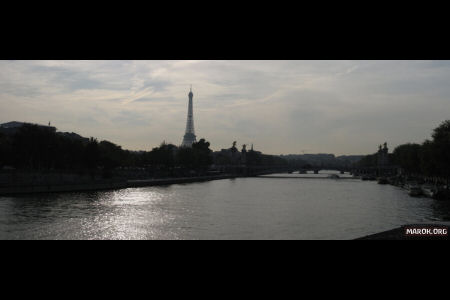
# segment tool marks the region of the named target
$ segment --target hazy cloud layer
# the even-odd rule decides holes
[[[450,119],[450,61],[0,61],[0,123],[16,120],[45,124],[51,121],[60,131],[74,131],[83,135],[106,139],[133,150],[148,150],[164,141],[180,144],[184,133],[186,119],[189,85],[193,84],[195,125],[198,138],[205,137],[215,150],[229,147],[235,139],[239,145],[255,143],[255,149],[274,154],[325,152],[339,154],[364,154],[376,151],[377,145],[386,141],[392,148],[405,142],[421,142],[430,136],[432,129],[445,119]]]

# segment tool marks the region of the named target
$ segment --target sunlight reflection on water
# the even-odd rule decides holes
[[[233,239],[349,239],[385,230],[408,223],[450,219],[448,204],[425,198],[413,198],[397,187],[350,179],[341,180],[319,179],[289,179],[242,178],[233,180],[224,180],[160,187],[134,188],[102,192],[54,194],[16,197],[0,197],[0,239]]]

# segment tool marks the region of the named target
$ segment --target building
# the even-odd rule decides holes
[[[53,133],[64,138],[69,139],[76,141],[81,141],[86,143],[89,142],[89,138],[86,138],[72,132],[71,133],[67,132],[57,132],[57,128],[55,127],[50,126],[50,122],[48,126],[44,125],[34,124],[30,123],[13,121],[14,122],[3,123],[5,124],[0,124],[0,133],[11,136],[15,134],[19,131],[19,129],[25,125],[32,125],[37,126],[42,129],[48,130]]]
[[[184,147],[191,147],[194,142],[196,142],[196,137],[194,128],[193,107],[193,100],[192,85],[190,91],[188,95],[189,96],[188,111],[186,127],[185,133],[181,146]]]
[[[382,145],[379,145],[379,149],[377,153],[377,163],[379,167],[384,167],[389,165],[389,160],[387,144],[385,141],[382,148]]]
[[[5,124],[0,124],[0,132],[7,135],[14,135],[17,131],[18,133],[19,129],[25,125],[32,125],[37,126],[40,128],[46,129],[51,131],[52,132],[56,132],[57,128],[50,126],[50,122],[48,126],[44,125],[34,124],[22,122],[12,121],[13,122],[3,123]]]

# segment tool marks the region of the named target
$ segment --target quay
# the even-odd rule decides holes
[[[170,178],[157,179],[139,180],[127,180],[128,187],[139,187],[156,186],[176,184],[200,182],[215,180],[235,178],[239,176],[236,175],[215,175],[211,176],[204,176],[192,177]]]
[[[409,224],[405,225],[389,230],[365,236],[354,239],[355,240],[448,240],[449,238],[448,230],[450,226],[450,222],[428,222],[426,223],[421,223]],[[410,228],[422,228],[420,229],[426,228],[432,231],[436,229],[445,229],[447,234],[439,235],[426,235],[428,234],[420,235],[406,235],[406,229]]]
[[[333,179],[337,180],[344,179],[360,179],[360,177],[337,177],[339,178],[328,177],[324,176],[324,177],[317,177],[297,176],[279,176],[263,175],[259,175],[255,177],[261,178],[280,179]]]
[[[241,176],[229,174],[225,174],[221,175],[215,175],[191,177],[167,178],[156,179],[138,180],[109,181],[86,183],[81,184],[45,185],[14,186],[6,187],[0,187],[0,196],[6,196],[26,194],[47,193],[74,192],[96,191],[103,190],[110,190],[130,188],[156,186],[162,186],[166,185],[199,182],[224,179],[236,178]]]

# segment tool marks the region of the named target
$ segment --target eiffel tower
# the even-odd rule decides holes
[[[196,137],[194,128],[193,109],[193,100],[192,85],[189,94],[188,114],[187,117],[186,129],[184,137],[182,143],[181,147],[191,147],[194,142],[196,142]]]

